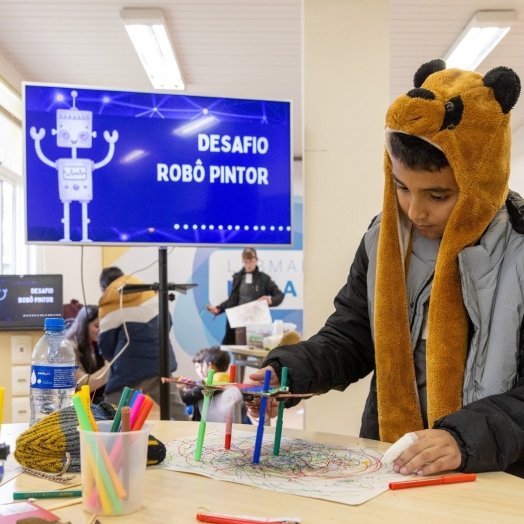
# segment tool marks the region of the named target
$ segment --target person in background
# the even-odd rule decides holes
[[[214,369],[213,383],[229,382],[229,374],[228,369],[230,362],[230,357],[228,352],[221,350],[219,346],[214,346],[209,348],[203,349],[197,352],[193,358],[196,372],[199,377],[199,380],[196,385],[190,387],[180,384],[182,398],[186,405],[192,409],[192,421],[199,421],[201,418],[200,408],[204,397],[200,384],[202,380],[207,378],[209,369]],[[225,414],[219,410],[215,409],[214,403],[219,402],[220,397],[220,393],[214,393],[208,416],[208,421],[225,422]],[[246,408],[242,405],[242,423],[247,424],[251,424]]]
[[[248,303],[257,300],[265,300],[271,308],[280,305],[284,299],[284,295],[269,275],[264,273],[259,270],[257,264],[258,260],[256,250],[251,247],[246,247],[242,253],[243,269],[233,275],[233,279],[231,292],[227,300],[217,306],[207,305],[206,309],[214,315],[218,315],[224,312],[225,309]],[[235,345],[235,332],[227,322],[225,335],[222,341],[224,345]]]
[[[222,351],[219,346],[211,346],[213,347],[202,349],[197,352],[192,359],[199,379],[196,385],[190,387],[180,384],[181,396],[186,406],[191,407],[193,421],[199,421],[201,417],[199,406],[204,397],[200,384],[202,380],[207,378],[209,368],[215,371],[213,379],[213,383],[224,382],[229,382],[229,373],[227,372],[230,361],[229,353]]]
[[[127,276],[117,267],[104,268],[100,276],[100,286],[103,293],[99,303],[100,326],[99,345],[101,353],[105,359],[112,363],[105,389],[105,401],[117,405],[125,386],[140,391],[151,397],[156,403],[160,405],[159,348],[159,326],[158,317],[159,313],[158,296],[155,292],[150,291],[121,295],[119,288],[125,284],[144,284],[140,280],[132,276]],[[189,420],[177,386],[170,384],[170,415],[173,420]],[[177,365],[173,349],[170,343],[170,372],[176,371]]]
[[[103,400],[105,385],[107,381],[109,369],[108,365],[100,354],[98,346],[99,330],[98,305],[88,305],[82,307],[77,314],[72,324],[66,332],[66,337],[73,347],[75,352],[77,369],[75,373],[75,378],[78,390],[84,385],[89,385],[93,396],[93,403],[97,404]]]

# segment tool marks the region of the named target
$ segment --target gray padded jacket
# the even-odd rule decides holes
[[[506,204],[497,214],[477,245],[466,248],[459,255],[463,294],[470,321],[470,344],[464,380],[464,408],[435,421],[434,428],[447,430],[455,437],[462,451],[461,470],[474,472],[501,470],[524,476],[524,199],[510,191]],[[374,370],[374,355],[372,325],[374,279],[379,221],[378,217],[373,222],[358,248],[347,282],[335,299],[335,310],[318,334],[296,345],[272,350],[263,364],[272,366],[280,377],[282,366],[289,367],[288,383],[293,393],[323,393],[333,389],[342,390]],[[363,416],[360,437],[379,439],[376,385],[373,377]],[[423,286],[417,303],[409,304],[413,340],[417,340],[423,317],[423,305],[427,300]]]

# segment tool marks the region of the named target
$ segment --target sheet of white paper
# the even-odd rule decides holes
[[[271,324],[272,320],[268,304],[266,300],[257,300],[238,306],[231,308],[225,310],[231,328],[244,327],[250,324]]]
[[[351,505],[358,505],[388,490],[389,482],[399,480],[400,476],[392,471],[392,465],[382,464],[382,453],[372,449],[350,448],[282,437],[279,456],[273,456],[273,434],[265,435],[259,464],[252,464],[255,434],[241,431],[234,431],[230,450],[224,450],[224,435],[221,430],[206,433],[205,437],[201,462],[194,459],[196,436],[171,441],[167,443],[167,455],[165,461],[157,467],[206,476],[215,479],[233,482],[290,494],[328,500]]]

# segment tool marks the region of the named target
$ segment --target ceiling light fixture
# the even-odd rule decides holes
[[[181,136],[189,136],[208,128],[218,122],[218,119],[212,115],[206,115],[194,120],[193,120],[185,124],[174,130],[174,134]]]
[[[121,11],[121,17],[125,24],[126,29],[144,68],[154,88],[163,89],[184,90],[185,87],[180,68],[177,62],[175,53],[169,37],[163,13],[160,9],[142,9],[126,8]]]
[[[465,28],[444,56],[448,68],[456,67],[468,70],[474,70],[501,40],[506,35],[510,28],[513,21],[517,19],[517,10],[486,10],[484,11],[477,11]]]

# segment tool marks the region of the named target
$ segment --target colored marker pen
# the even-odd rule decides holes
[[[13,500],[22,500],[32,498],[36,499],[51,498],[63,498],[82,497],[82,490],[58,490],[56,491],[32,491],[24,492],[26,491],[13,492]]]
[[[448,484],[472,481],[476,480],[476,475],[472,473],[468,474],[462,474],[438,477],[436,478],[424,478],[405,480],[407,481],[393,482],[389,483],[389,489],[393,490],[398,489],[427,486],[443,484]]]

